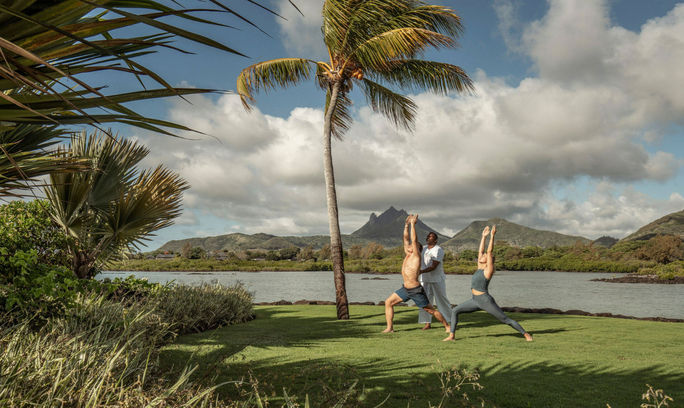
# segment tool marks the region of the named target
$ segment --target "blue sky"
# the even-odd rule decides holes
[[[343,141],[333,144],[342,232],[350,233],[361,226],[372,212],[380,212],[391,206],[420,214],[427,224],[450,236],[474,220],[500,217],[529,226],[593,238],[608,234],[620,238],[654,219],[684,208],[684,96],[679,90],[684,82],[684,3],[664,0],[565,0],[485,1],[440,1],[458,12],[465,26],[459,49],[427,53],[426,58],[461,65],[475,81],[475,95],[412,94],[420,109],[414,133],[399,131],[369,109],[361,96],[353,93],[355,124]],[[323,187],[321,139],[323,94],[310,82],[296,88],[257,95],[257,109],[246,114],[233,94],[194,97],[191,104],[174,99],[132,105],[143,113],[181,122],[215,137],[192,140],[174,140],[135,129],[117,128],[125,135],[139,140],[153,149],[147,164],[165,163],[193,185],[184,200],[184,213],[176,225],[159,232],[148,248],[152,250],[168,240],[236,232],[287,235],[327,234],[327,217]],[[321,0],[295,0],[305,15],[300,17],[285,0],[274,0],[269,4],[288,18],[284,20],[250,7],[243,8],[271,37],[225,16],[220,20],[236,24],[240,30],[190,26],[249,55],[249,60],[181,41],[176,44],[197,54],[190,56],[164,51],[142,60],[173,84],[233,91],[239,70],[257,61],[287,56],[322,58],[325,54],[319,37]],[[119,82],[110,82],[112,91],[125,89]]]

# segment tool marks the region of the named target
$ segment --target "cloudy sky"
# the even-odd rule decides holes
[[[343,141],[334,142],[333,149],[342,233],[351,233],[366,222],[371,212],[379,213],[391,206],[420,214],[425,223],[450,236],[474,221],[498,216],[520,224],[594,239],[605,234],[619,238],[668,213],[684,209],[684,2],[657,0],[545,0],[441,1],[461,14],[466,29],[459,49],[430,53],[425,57],[462,66],[476,83],[474,95],[410,94],[420,107],[414,133],[399,130],[369,109],[361,95],[353,94],[355,123]],[[193,186],[184,197],[184,213],[174,226],[161,231],[148,248],[152,250],[168,240],[239,232],[284,235],[327,234],[327,226],[322,165],[323,94],[308,82],[295,89],[257,95],[256,109],[247,114],[233,93],[156,103],[148,112],[188,125],[213,137],[188,136],[195,140],[172,139],[129,128],[121,130],[152,148],[148,164],[162,163],[180,173]],[[321,58],[326,55],[320,37],[320,0],[295,0],[305,16],[301,16],[284,0],[272,2],[287,20],[250,11],[271,38],[245,26],[241,31],[207,31],[251,56],[247,59],[198,48],[194,57],[161,54],[148,65],[162,64],[165,75],[175,84],[233,90],[240,69],[258,61],[286,56]]]

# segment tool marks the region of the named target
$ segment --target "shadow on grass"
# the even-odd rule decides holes
[[[406,349],[391,350],[386,358],[378,358],[357,343],[349,347],[350,339],[368,339],[368,347],[395,347],[407,344],[399,337],[391,337],[403,333],[417,340],[416,347],[433,347],[441,351],[440,344],[423,342],[417,321],[417,308],[396,307],[395,324],[399,333],[384,335],[379,333],[384,327],[383,314],[371,313],[345,321],[336,321],[328,308],[316,315],[302,314],[295,308],[276,307],[258,308],[257,319],[251,322],[197,335],[183,336],[173,345],[164,350],[161,357],[162,369],[173,377],[188,362],[199,365],[195,378],[207,385],[255,377],[260,394],[271,399],[273,406],[282,406],[283,388],[301,403],[307,393],[314,407],[332,406],[354,382],[358,381],[354,395],[345,406],[373,407],[389,396],[383,407],[424,407],[438,404],[443,396],[439,373],[462,367],[442,366],[435,356],[433,361],[416,361]],[[478,382],[486,388],[479,392],[466,387],[450,396],[444,406],[479,406],[478,398],[484,399],[488,406],[513,407],[584,407],[589,406],[638,407],[647,383],[663,389],[679,403],[684,397],[681,385],[684,380],[684,373],[671,374],[672,369],[655,365],[631,370],[621,369],[619,364],[603,367],[590,364],[560,364],[556,361],[529,363],[511,355],[503,357],[507,362],[478,368],[477,362],[467,362],[469,371],[478,370],[482,377]],[[501,337],[521,337],[513,329],[508,333],[496,334],[480,332],[477,328],[502,324],[486,313],[473,313],[463,320],[458,333],[466,333],[470,337],[494,338]],[[326,340],[331,351],[353,347],[354,358],[334,356],[322,358],[317,354],[308,352],[321,347],[321,340]],[[218,390],[223,398],[239,400],[251,389],[247,384],[240,387],[225,385]],[[517,321],[555,319],[553,315],[513,314]],[[534,332],[545,335],[584,329],[575,327],[571,329],[548,329]],[[248,347],[259,349],[257,360],[240,354]],[[295,353],[282,352],[282,347],[302,349]],[[470,404],[462,399],[463,390],[472,398]],[[453,352],[468,355],[468,350],[456,347]],[[465,357],[456,361],[469,361]]]
[[[274,406],[281,406],[283,393],[297,396],[300,404],[308,394],[313,407],[330,407],[340,400],[351,385],[358,381],[351,397],[343,407],[373,407],[384,401],[383,407],[422,407],[437,406],[444,395],[439,374],[459,367],[445,367],[434,361],[432,373],[416,372],[424,364],[379,360],[371,360],[352,365],[330,359],[310,359],[293,362],[282,362],[277,357],[253,362],[233,362],[228,365],[216,366],[211,375],[201,380],[209,385],[252,377],[258,380],[258,389],[262,396],[270,398]],[[664,375],[658,367],[649,367],[641,370],[616,372],[608,369],[586,365],[568,366],[549,363],[513,363],[479,370],[481,377],[478,382],[486,388],[478,391],[467,385],[446,397],[445,407],[480,406],[480,400],[486,401],[486,406],[511,407],[603,407],[608,403],[615,407],[638,407],[647,383],[663,389],[677,401],[681,401],[681,384],[684,378]],[[239,400],[244,397],[244,391],[252,391],[251,385],[241,387],[225,386],[218,390],[221,397],[231,400]],[[470,402],[463,399],[462,394],[467,392]]]

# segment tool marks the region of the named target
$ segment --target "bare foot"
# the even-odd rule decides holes
[[[526,341],[530,342],[533,341],[533,338],[531,334],[527,333],[525,333],[524,336],[526,340]]]
[[[455,337],[454,333],[450,333],[449,336],[442,340],[443,341],[452,341],[456,338]]]
[[[386,329],[381,332],[383,333],[392,333],[394,332],[393,328],[386,328]]]
[[[420,330],[427,330],[431,329],[431,325],[430,323],[426,323],[424,327]]]

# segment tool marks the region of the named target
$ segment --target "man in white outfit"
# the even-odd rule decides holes
[[[444,251],[437,243],[438,236],[433,231],[427,234],[426,245],[422,253],[422,268],[419,276],[419,280],[425,291],[427,296],[431,303],[436,306],[445,319],[450,316],[451,306],[446,294],[446,288],[445,275],[443,265]],[[426,330],[431,328],[432,315],[422,310],[419,313],[419,323],[423,323],[426,325],[421,329]]]

